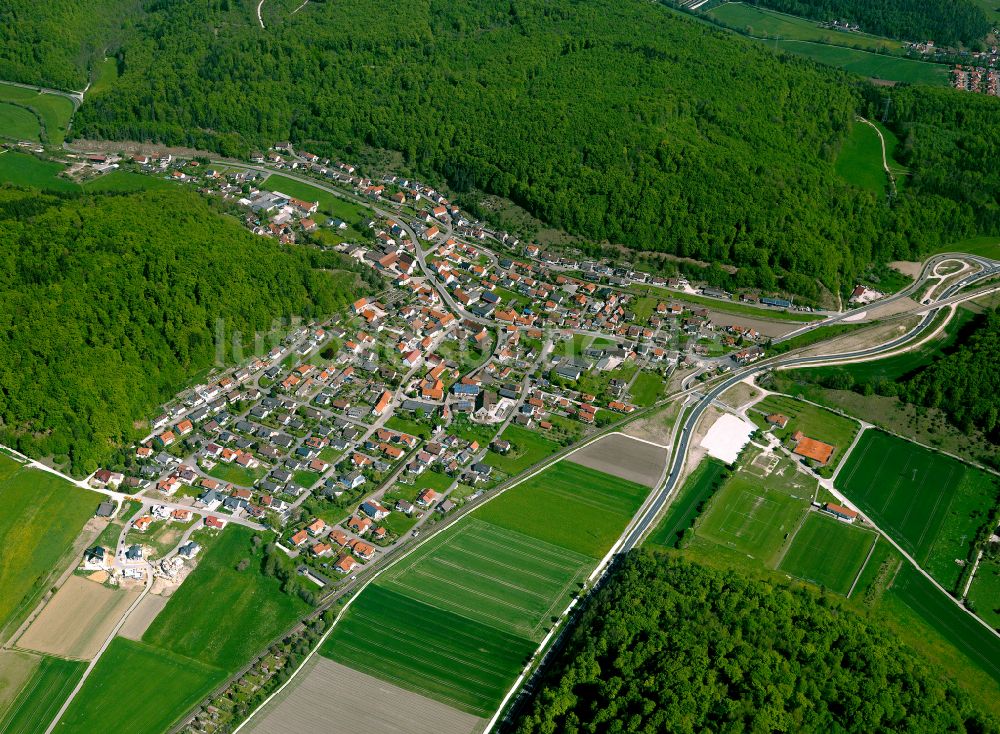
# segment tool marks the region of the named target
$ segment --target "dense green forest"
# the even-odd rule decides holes
[[[858,24],[864,31],[901,40],[920,41],[934,40],[938,46],[981,45],[991,28],[982,8],[970,0],[746,0],[751,4],[821,21],[841,20]]]
[[[138,12],[141,0],[9,0],[0,4],[0,79],[43,85],[68,90],[83,90],[88,83],[91,64],[103,57],[105,50],[121,39],[124,23]]]
[[[205,200],[191,192],[177,191],[127,195],[60,197],[0,187],[0,441],[34,456],[67,456],[75,472],[88,472],[110,457],[116,446],[137,436],[139,421],[150,417],[156,406],[193,378],[215,364],[220,341],[226,358],[234,355],[232,335],[239,332],[246,352],[253,346],[254,334],[271,332],[276,319],[330,314],[354,297],[357,273],[332,270],[344,266],[339,256],[313,250],[280,248],[272,241],[253,236],[233,220],[216,213]]]
[[[594,242],[607,242],[739,267],[732,277],[719,268],[705,274],[731,285],[786,290],[817,302],[829,291],[846,290],[871,261],[914,258],[934,246],[979,234],[999,234],[997,170],[988,168],[1000,134],[1000,100],[945,90],[872,88],[843,73],[770,50],[651,3],[608,0],[437,0],[400,6],[365,0],[350,3],[312,2],[292,16],[296,3],[274,0],[264,6],[265,29],[258,26],[253,0],[159,0],[146,3],[114,45],[121,77],[86,99],[72,127],[78,136],[162,141],[240,156],[284,138],[322,155],[359,157],[373,149],[401,151],[406,171],[446,181],[467,202],[483,191],[509,198],[545,222]],[[899,130],[912,176],[891,205],[878,195],[855,188],[837,176],[833,164],[857,111],[881,115],[886,94],[894,96],[888,124]]]
[[[954,350],[921,370],[904,384],[899,391],[900,397],[916,404],[943,409],[957,426],[965,430],[975,427],[983,431],[995,442],[1000,443],[1000,310],[994,310],[987,313],[982,324]]]
[[[898,731],[917,732],[997,732],[997,722],[975,710],[964,693],[925,664],[890,635],[812,591],[753,580],[735,572],[712,570],[671,556],[642,550],[631,553],[581,616],[565,648],[556,655],[538,690],[511,728],[521,734],[560,732],[850,732]]]

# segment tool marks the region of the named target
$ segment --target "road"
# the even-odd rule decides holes
[[[0,80],[0,84],[8,85],[53,95],[65,97],[73,103],[74,107],[74,111],[82,104],[85,91],[69,91],[43,87],[36,85],[22,83],[3,80]]]

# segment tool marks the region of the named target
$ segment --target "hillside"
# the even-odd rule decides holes
[[[110,457],[116,446],[138,435],[140,420],[148,418],[158,404],[215,363],[220,345],[227,359],[232,356],[232,334],[239,333],[247,350],[256,333],[267,334],[277,318],[325,316],[353,298],[356,273],[316,270],[341,266],[339,259],[304,250],[284,250],[245,231],[239,224],[214,212],[208,203],[193,193],[177,192],[61,198],[25,190],[0,188],[0,441],[32,455],[65,457],[75,472],[88,472]],[[226,335],[218,347],[216,334]]]
[[[826,731],[996,732],[997,722],[974,710],[968,698],[885,632],[813,592],[750,580],[736,573],[712,570],[666,555],[640,551],[631,554],[581,617],[566,647],[555,657],[541,685],[511,729],[521,734],[560,731],[590,732],[729,731]]]

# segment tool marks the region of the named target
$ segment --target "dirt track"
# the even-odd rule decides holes
[[[137,592],[109,588],[78,576],[71,576],[17,641],[18,647],[71,658],[88,659],[94,656],[121,616],[136,598]]]
[[[570,455],[567,460],[617,477],[644,485],[651,488],[655,486],[662,474],[668,455],[668,450],[625,435],[611,434]]]
[[[316,655],[286,692],[260,713],[244,731],[256,734],[287,734],[291,732],[320,731],[329,734],[473,734],[483,731],[485,720],[456,710],[446,705],[400,688]]]

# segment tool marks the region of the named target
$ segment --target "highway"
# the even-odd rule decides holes
[[[983,265],[983,270],[969,275],[946,288],[928,309],[919,323],[906,334],[875,347],[831,355],[795,356],[765,361],[739,370],[709,390],[694,407],[684,422],[675,450],[670,459],[671,463],[670,470],[664,483],[657,493],[654,500],[646,505],[639,520],[635,522],[619,547],[619,553],[625,553],[639,545],[645,535],[653,525],[671,497],[683,470],[694,429],[706,409],[728,389],[749,376],[780,367],[795,367],[866,358],[892,351],[914,340],[930,327],[940,310],[959,298],[955,294],[965,287],[986,277],[1000,273],[1000,262],[966,256],[965,259],[973,259]]]

